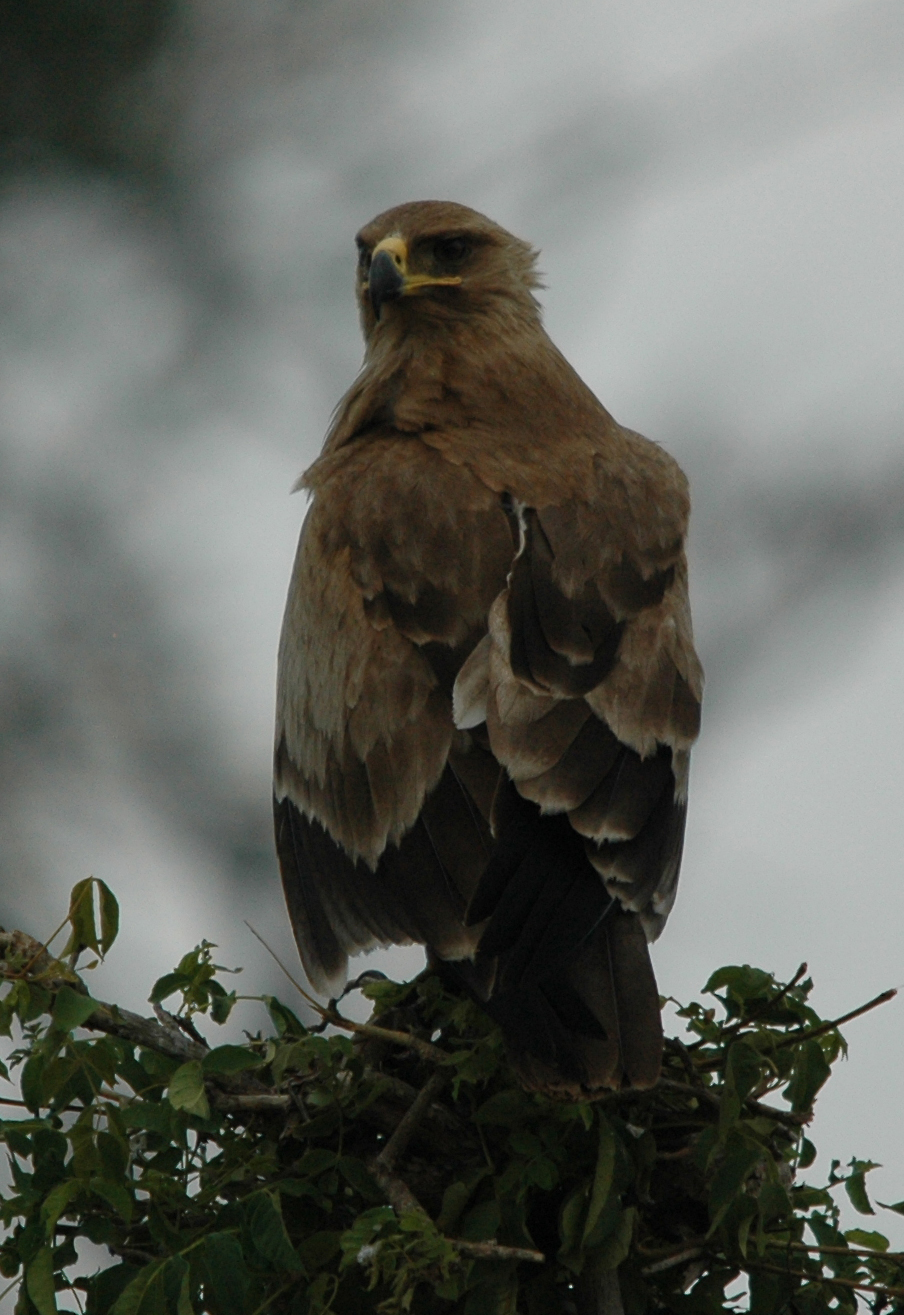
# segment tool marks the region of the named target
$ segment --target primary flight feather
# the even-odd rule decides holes
[[[556,349],[541,324],[533,249],[464,205],[430,201],[405,204],[378,216],[359,232],[356,290],[366,344],[364,367],[337,410],[322,452],[301,483],[312,493],[290,586],[279,652],[274,794],[277,846],[288,907],[305,970],[316,989],[334,994],[344,981],[348,956],[378,945],[418,942],[500,1022],[520,1078],[530,1087],[577,1097],[608,1087],[652,1085],[659,1074],[662,1040],[658,995],[646,943],[660,932],[675,897],[684,831],[689,751],[698,731],[703,677],[692,639],[684,546],[689,509],[686,477],[662,448],[617,424]]]

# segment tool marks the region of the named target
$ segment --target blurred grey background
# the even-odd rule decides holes
[[[721,963],[748,961],[788,976],[807,959],[822,1012],[840,1013],[903,979],[904,699],[904,253],[904,6],[894,0],[466,0],[0,0],[0,865],[0,921],[45,936],[63,914],[70,885],[93,873],[119,893],[125,932],[93,990],[141,1009],[151,982],[203,936],[219,943],[221,962],[245,965],[242,989],[289,992],[241,920],[246,917],[294,965],[271,849],[268,782],[275,655],[284,592],[305,503],[288,489],[317,451],[331,411],[362,355],[352,297],[353,232],[374,213],[401,200],[440,196],[471,204],[541,247],[550,332],[611,411],[676,454],[693,482],[692,593],[708,685],[680,899],[655,956],[662,992],[688,998]],[[852,1058],[830,1085],[817,1116],[818,1175],[832,1155],[880,1158],[879,1198],[904,1198],[904,1158],[898,1110],[904,1067],[901,1006],[892,1005],[849,1027]],[[417,967],[417,951],[376,956],[397,973]]]

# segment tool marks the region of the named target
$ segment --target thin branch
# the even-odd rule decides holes
[[[287,1112],[293,1108],[294,1103],[290,1095],[263,1091],[254,1093],[230,1093],[214,1091],[209,1092],[211,1103],[223,1113]]]
[[[378,1156],[367,1166],[397,1215],[413,1212],[421,1216],[425,1219],[429,1219],[428,1214],[402,1179],[379,1161]]]
[[[897,995],[897,988],[890,988],[863,1005],[831,1021],[814,1028],[791,1034],[778,1043],[776,1049],[815,1038],[838,1028],[845,1023],[850,1021],[889,1001]]]
[[[644,1268],[640,1272],[644,1277],[665,1271],[687,1261],[695,1259],[703,1254],[703,1248],[699,1246],[686,1248]]]
[[[379,1162],[379,1156],[368,1167],[383,1191],[396,1214],[415,1213],[429,1223],[429,1216],[403,1180]],[[492,1241],[476,1242],[454,1238],[444,1238],[460,1253],[471,1258],[544,1263],[545,1253],[530,1249],[505,1246]]]
[[[811,1116],[809,1112],[798,1114],[780,1110],[748,1097],[743,1103],[745,1108],[760,1117],[765,1117],[797,1129],[807,1122]],[[653,1090],[662,1090],[678,1092],[687,1097],[702,1099],[712,1107],[718,1109],[721,1105],[721,1097],[708,1087],[698,1087],[673,1080],[661,1078]]]
[[[746,1019],[739,1020],[730,1026],[722,1030],[719,1040],[719,1044],[724,1046],[726,1039],[731,1040],[743,1029],[777,1004],[796,986],[805,975],[808,970],[808,964],[804,961],[799,966],[791,980],[783,986],[774,997],[761,1003],[760,1007],[752,1010]],[[692,1044],[688,1049],[695,1050],[703,1046],[705,1042],[701,1040]]]
[[[456,1250],[467,1256],[477,1259],[490,1259],[514,1261],[525,1261],[535,1263],[545,1263],[545,1253],[531,1249],[512,1247],[496,1243],[495,1241],[475,1242],[452,1238],[448,1239]]]
[[[821,1283],[842,1286],[852,1290],[869,1292],[896,1297],[904,1295],[904,1287],[895,1287],[862,1282],[837,1276],[815,1276],[803,1272],[759,1262],[752,1262],[741,1265],[746,1272],[762,1271],[801,1279],[808,1283]]]
[[[790,1249],[808,1252],[846,1256],[858,1255],[876,1259],[889,1260],[897,1262],[904,1260],[904,1253],[900,1252],[880,1251],[875,1248],[849,1247],[807,1244],[796,1241],[789,1242],[767,1242],[767,1246],[771,1247],[777,1250]]]
[[[441,1070],[434,1073],[416,1097],[387,1142],[373,1162],[371,1167],[377,1165],[384,1169],[392,1171],[406,1150],[410,1140],[448,1079],[447,1073]]]
[[[448,1059],[447,1052],[411,1034],[387,1029],[371,1024],[361,1024],[345,1018],[335,1008],[322,1005],[296,980],[278,956],[246,919],[245,924],[268,952],[304,1000],[324,1021],[344,1030],[403,1046],[412,1050],[423,1058],[436,1062],[445,1063]]]

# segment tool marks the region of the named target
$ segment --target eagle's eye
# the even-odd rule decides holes
[[[365,277],[368,273],[370,268],[372,258],[370,249],[362,243],[358,245],[358,269]]]
[[[459,236],[446,238],[439,238],[433,242],[433,255],[438,262],[444,265],[452,265],[461,263],[471,250],[471,244],[466,237]]]

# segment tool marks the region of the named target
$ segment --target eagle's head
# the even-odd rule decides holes
[[[481,214],[465,206],[451,202],[423,201],[403,204],[377,216],[360,230],[356,238],[359,253],[356,290],[365,336],[369,340],[381,325],[399,328],[421,326],[431,321],[468,318],[502,309],[507,316],[520,312],[536,319],[539,309],[533,290],[540,286],[535,267],[538,254],[526,243]]]

